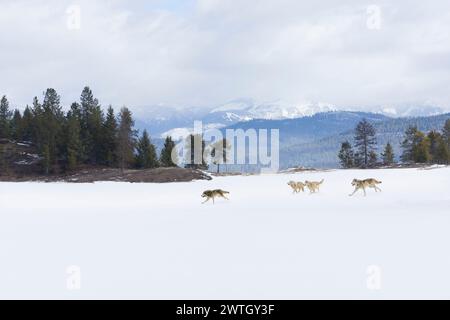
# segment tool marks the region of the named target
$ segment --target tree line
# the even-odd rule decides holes
[[[121,108],[117,116],[112,106],[107,107],[106,114],[88,86],[82,90],[79,102],[73,102],[67,112],[63,111],[60,101],[60,97],[54,89],[50,88],[45,91],[42,101],[35,97],[31,106],[27,106],[22,113],[19,109],[11,110],[7,97],[3,96],[0,102],[0,139],[27,142],[35,146],[41,159],[41,167],[45,174],[76,170],[82,165],[102,166],[120,168],[141,168],[139,169],[176,166],[171,156],[175,143],[169,135],[166,139],[159,157],[146,129],[140,136],[138,130],[134,130],[134,122],[131,111],[125,107]]]
[[[414,163],[427,164],[450,164],[450,118],[445,123],[441,131],[432,130],[427,133],[422,132],[415,126],[410,126],[406,131],[404,135],[404,139],[401,145],[402,149],[402,153],[400,159],[402,163],[410,164]],[[348,141],[342,142],[338,156],[340,163],[343,168],[373,168],[381,165],[388,166],[392,165],[396,163],[396,159],[391,143],[387,143],[384,147],[384,151],[379,155],[376,152],[377,147],[376,130],[374,126],[364,119],[355,127],[354,142],[354,146]]]

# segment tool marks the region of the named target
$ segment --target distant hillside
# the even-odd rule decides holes
[[[282,167],[301,166],[323,167],[332,168],[339,166],[337,154],[339,150],[341,142],[347,140],[353,143],[353,126],[342,131],[338,135],[331,133],[325,137],[320,137],[311,141],[302,142],[302,137],[299,137],[299,143],[290,145],[282,144],[280,148],[280,159]],[[389,142],[393,145],[396,156],[399,157],[402,151],[400,145],[404,137],[404,133],[407,128],[412,125],[416,126],[421,130],[426,132],[432,130],[441,130],[446,120],[450,118],[450,113],[427,117],[405,118],[388,118],[381,121],[373,121],[369,118],[366,118],[373,123],[377,131],[378,153],[380,153],[387,142]]]
[[[318,113],[314,115],[295,119],[275,120],[254,120],[238,123],[228,127],[232,129],[241,129],[245,130],[250,129],[279,129],[280,135],[280,144],[284,147],[297,144],[315,141],[320,138],[323,138],[338,134],[348,130],[352,130],[358,122],[365,118],[371,122],[376,123],[392,119],[388,117],[380,114],[361,112],[333,111],[335,112]]]

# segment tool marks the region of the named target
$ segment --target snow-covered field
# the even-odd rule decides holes
[[[361,171],[357,170],[219,178],[189,183],[153,184],[102,183],[90,184],[0,183],[0,298],[138,298],[219,299],[382,298],[450,298],[450,167],[428,170],[408,169]],[[347,195],[354,190],[349,183],[354,178],[374,177],[383,181],[381,194],[369,189],[367,197],[358,192],[353,198]],[[319,194],[293,194],[286,184],[289,180],[319,180],[324,178],[325,182]],[[202,206],[200,195],[204,189],[222,188],[231,192],[231,201],[219,200]]]

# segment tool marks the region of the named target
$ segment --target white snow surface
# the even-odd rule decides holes
[[[409,169],[353,170],[250,176],[222,177],[207,181],[161,184],[103,183],[88,184],[42,183],[0,183],[0,298],[85,299],[99,298],[200,299],[332,299],[450,298],[450,253],[450,167],[425,170]],[[286,183],[290,180],[319,180],[326,180],[319,194],[293,194]],[[382,179],[381,194],[369,189],[366,198],[360,192],[353,197],[347,196],[354,190],[350,184],[352,178],[369,178]],[[230,201],[222,200],[202,205],[200,195],[204,189],[221,188],[231,192]],[[81,290],[67,290],[67,267],[79,266],[81,273]],[[369,265],[380,268],[380,290],[370,290],[367,286]]]

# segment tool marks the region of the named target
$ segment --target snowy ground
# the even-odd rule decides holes
[[[380,298],[450,298],[450,167],[430,170],[407,169],[363,171],[344,171],[217,178],[212,181],[200,181],[189,183],[157,184],[100,183],[88,184],[0,183],[0,298],[140,298],[219,299]],[[326,180],[319,195],[293,194],[286,184],[288,180],[322,179]],[[351,198],[347,195],[353,190],[349,182],[354,178],[374,177],[383,181],[381,194],[369,189],[366,199],[360,193]],[[231,201],[218,200],[215,204],[201,205],[201,191],[212,188],[222,188],[231,192]],[[80,268],[80,290],[69,290],[67,268],[74,265]],[[377,290],[377,278],[382,286]]]

